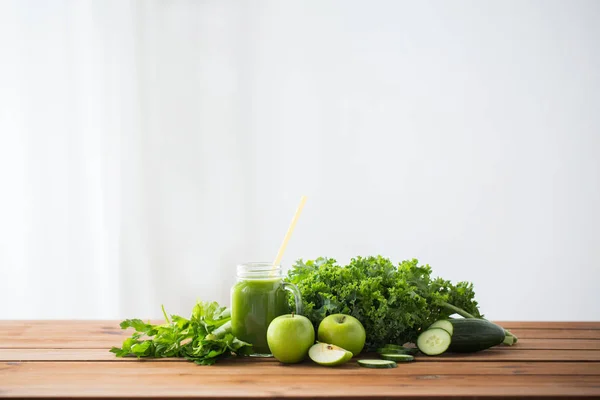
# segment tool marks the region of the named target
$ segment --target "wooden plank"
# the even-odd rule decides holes
[[[436,357],[418,356],[417,359],[421,361],[435,360],[436,361],[460,361],[464,362],[479,361],[485,361],[489,362],[500,361],[546,361],[550,362],[557,361],[585,362],[590,361],[600,361],[600,351],[596,350],[589,351],[585,350],[519,350],[513,346],[514,351],[501,350],[494,348],[488,349],[480,352],[467,354],[453,354],[447,353]]]
[[[131,334],[131,330],[121,330],[117,321],[0,321],[0,348],[109,348],[113,346],[119,346],[125,338]],[[520,339],[519,345],[525,339],[555,339],[578,340],[600,340],[600,329],[593,328],[579,329],[555,329],[551,323],[539,323],[540,328],[516,328],[512,330]]]
[[[399,363],[403,375],[527,375],[583,375],[600,376],[600,362],[584,362],[580,363],[566,362],[468,362],[448,360],[442,361],[434,361],[430,360],[426,362]],[[202,375],[223,374],[223,373],[240,375],[254,373],[280,375],[329,375],[333,376],[354,375],[360,375],[364,374],[364,368],[358,366],[355,359],[337,368],[324,368],[308,360],[300,364],[284,365],[272,359],[264,360],[241,358],[222,361],[213,366],[196,366],[202,369]],[[79,354],[74,354],[67,359],[60,356],[53,358],[36,357],[34,361],[21,359],[7,360],[1,360],[7,366],[21,365],[36,362],[57,362],[62,359],[61,365],[65,365],[69,368],[76,367],[77,361],[96,362],[79,358]],[[172,363],[178,369],[177,363],[190,363],[189,361],[178,359],[155,360],[119,359],[117,360],[105,360],[106,368],[113,368],[112,363],[132,362],[142,368],[149,363]]]
[[[0,321],[0,348],[107,348],[120,345],[125,338],[131,334],[131,330],[126,331],[121,329],[116,321],[59,321],[44,320],[40,321]]]
[[[189,363],[50,363],[27,363],[16,365],[0,365],[0,397],[32,397],[36,396],[71,397],[181,397],[252,397],[321,398],[335,396],[348,398],[365,397],[401,397],[405,398],[454,396],[500,396],[504,398],[527,395],[534,396],[560,396],[572,398],[579,396],[600,396],[600,381],[597,376],[552,375],[542,376],[517,374],[488,375],[489,379],[478,379],[474,375],[446,374],[406,375],[407,367],[385,370],[374,370],[356,367],[360,374],[341,375],[324,373],[330,369],[321,368],[322,374],[281,374],[276,372],[265,374],[255,367],[243,373],[229,373],[226,366],[216,367],[221,373],[206,373],[213,367],[199,367]]]
[[[516,345],[512,346],[505,346],[503,345],[495,347],[495,349],[510,351],[517,349],[520,350],[532,350],[530,349],[547,350],[561,349],[572,350],[600,350],[600,340],[588,339],[520,339]]]
[[[600,330],[594,329],[543,329],[516,328],[509,330],[520,339],[587,339],[600,340]]]
[[[600,330],[600,321],[493,321],[497,324],[507,329],[565,329],[569,330],[574,329],[585,329],[583,330],[593,329]]]
[[[553,361],[574,362],[578,361],[591,362],[600,362],[600,350],[567,350],[563,349],[543,350],[520,350],[516,346],[509,349],[492,348],[478,353],[462,354],[444,354],[440,356],[432,357],[418,355],[417,360],[421,362],[442,362],[455,361],[468,362],[521,361]],[[117,358],[106,349],[0,349],[0,361],[104,361],[137,362],[137,358]],[[362,354],[360,358],[378,358],[377,354]],[[179,361],[176,359],[167,359],[167,361]],[[156,361],[165,361],[164,359],[157,359]],[[149,362],[153,359],[145,359]]]

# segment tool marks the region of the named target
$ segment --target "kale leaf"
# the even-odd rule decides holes
[[[367,334],[366,349],[373,350],[388,343],[399,343],[414,342],[420,332],[438,319],[446,318],[455,313],[457,308],[466,312],[475,317],[482,317],[478,308],[472,283],[460,282],[453,284],[449,281],[431,277],[432,270],[429,265],[420,265],[416,259],[403,261],[396,266],[387,257],[354,257],[346,267],[338,266],[335,259],[322,257],[306,261],[298,260],[289,272],[286,280],[297,285],[302,295],[304,313],[316,327],[329,314],[342,313],[354,316],[364,325]]]

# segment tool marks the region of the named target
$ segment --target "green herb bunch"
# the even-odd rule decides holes
[[[365,349],[373,350],[388,343],[399,343],[414,342],[421,331],[437,320],[458,313],[472,317],[482,317],[478,308],[472,282],[459,282],[453,285],[450,281],[439,278],[432,278],[432,268],[428,265],[419,266],[416,259],[404,261],[395,266],[388,258],[378,257],[356,257],[345,267],[338,266],[335,259],[322,257],[304,262],[299,259],[289,272],[286,280],[297,285],[302,295],[304,309],[304,313],[316,327],[328,314],[343,313],[356,317],[365,327],[367,340]]]
[[[231,313],[229,308],[219,306],[217,302],[199,302],[194,306],[190,319],[187,319],[173,314],[170,320],[163,306],[163,312],[166,322],[160,325],[154,325],[146,323],[139,319],[128,319],[120,323],[122,329],[133,328],[135,331],[132,336],[124,340],[121,348],[113,347],[110,351],[118,357],[124,357],[128,356],[161,358],[166,357],[179,357],[187,359],[201,365],[213,365],[217,360],[235,355],[248,355],[253,351],[250,344],[236,338],[231,332]]]

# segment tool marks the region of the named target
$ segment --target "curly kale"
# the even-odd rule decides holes
[[[388,343],[397,343],[414,342],[421,331],[437,320],[447,318],[454,313],[467,314],[472,317],[481,317],[472,284],[467,282],[459,282],[455,285],[446,280],[431,277],[432,270],[429,265],[419,266],[417,259],[402,261],[397,267],[388,258],[378,257],[356,257],[345,267],[338,266],[335,259],[322,257],[304,262],[300,259],[288,273],[286,280],[297,285],[302,295],[304,309],[304,313],[316,327],[329,314],[342,313],[354,316],[361,321],[365,328],[367,336],[366,349],[371,351]]]

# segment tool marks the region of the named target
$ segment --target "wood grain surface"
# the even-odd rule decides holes
[[[213,366],[200,366],[178,359],[138,360],[133,358],[117,359],[107,349],[118,344],[130,333],[119,329],[117,321],[0,321],[0,398],[285,398],[526,398],[600,398],[600,322],[520,322],[502,321],[497,323],[514,332],[520,339],[516,346],[500,346],[475,354],[447,354],[437,357],[417,356],[415,363],[398,363],[398,368],[386,370],[360,368],[354,360],[340,367],[332,368],[321,367],[309,361],[296,365],[283,365],[273,359],[256,359],[242,358],[223,361]],[[364,354],[361,358],[375,356]]]

